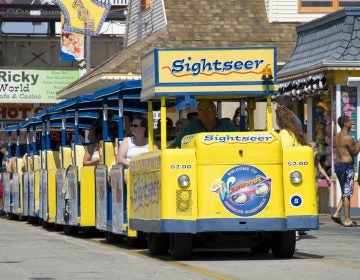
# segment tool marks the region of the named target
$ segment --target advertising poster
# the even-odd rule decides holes
[[[341,86],[341,108],[341,114],[350,117],[352,125],[350,131],[349,130],[349,135],[353,137],[356,142],[358,138],[357,133],[357,126],[356,128],[357,120],[357,115],[356,111],[357,105],[357,87],[355,87]],[[357,165],[357,161],[354,161],[354,166],[356,169]]]
[[[65,192],[63,192],[63,184],[64,180],[63,179],[65,175],[64,176],[63,171],[58,171],[56,174],[56,223],[64,225],[65,223],[64,217],[65,203]]]
[[[341,114],[345,115],[351,118],[352,122],[352,126],[350,131],[349,133],[356,141],[357,139],[357,131],[356,127],[357,121],[357,116],[356,112],[357,104],[357,88],[355,87],[341,86]]]
[[[61,60],[74,61],[80,61],[84,59],[84,34],[66,32],[66,31],[62,30],[61,37],[61,45],[60,58]],[[64,18],[62,14],[61,16],[61,24],[63,27],[64,23]]]
[[[29,216],[34,217],[35,213],[34,209],[35,207],[34,187],[35,185],[35,173],[32,171],[30,171],[29,174]]]
[[[3,172],[2,178],[4,186],[3,196],[4,210],[5,212],[9,213],[10,211],[10,177],[10,173],[6,172],[4,174]]]
[[[28,185],[28,181],[29,177],[27,172],[23,174],[23,214],[24,216],[28,216],[28,211],[29,203],[28,199],[29,199]]]
[[[17,173],[13,173],[13,181],[12,198],[12,211],[10,211],[14,214],[18,214],[18,209],[20,208],[19,199],[20,199],[19,192],[20,185],[19,182],[19,174]]]
[[[70,169],[72,168],[70,168],[67,173],[66,179],[67,178],[68,189],[69,193],[68,194],[69,196],[67,208],[66,210],[69,216],[69,225],[72,225],[77,226],[78,224],[78,204],[79,206],[78,199],[78,188],[76,172],[76,168]]]
[[[123,188],[123,181],[122,168],[112,168],[110,172],[111,181],[112,195],[112,232],[115,233],[123,233],[122,228],[122,226],[124,222],[124,202],[126,198],[125,195]]]
[[[41,179],[42,183],[40,186],[42,189],[41,194],[42,192],[41,214],[40,218],[41,216],[45,221],[47,220],[48,206],[48,171],[46,170],[42,170],[41,173]]]
[[[95,173],[96,195],[96,228],[100,229],[101,230],[107,230],[107,183],[106,176],[107,178],[107,173],[105,168],[96,168]]]

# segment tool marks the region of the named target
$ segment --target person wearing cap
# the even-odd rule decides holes
[[[230,119],[218,119],[217,114],[216,106],[214,102],[210,100],[200,100],[197,105],[198,115],[198,120],[194,121],[188,123],[181,133],[177,136],[174,142],[170,147],[174,148],[175,147],[180,147],[182,138],[187,135],[203,132],[229,132],[238,131],[232,123]]]

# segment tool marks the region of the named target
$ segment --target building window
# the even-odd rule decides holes
[[[141,0],[141,10],[143,11],[150,8],[151,0]]]
[[[360,5],[360,1],[358,0],[298,0],[299,13],[300,12],[311,12],[315,13],[328,12],[332,12],[337,11],[337,10],[342,8],[359,6]]]

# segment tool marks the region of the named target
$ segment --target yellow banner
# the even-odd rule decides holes
[[[108,13],[110,9],[111,5],[94,0],[53,0],[54,4],[57,4],[60,8],[65,17],[65,23],[63,29],[68,32],[75,33],[79,33],[94,36],[98,35],[100,31],[102,25],[105,20]]]

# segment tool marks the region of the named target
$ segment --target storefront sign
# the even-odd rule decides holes
[[[60,101],[56,99],[56,93],[75,80],[79,78],[79,72],[76,70],[10,70],[2,69],[0,72],[0,103],[57,103]]]
[[[345,115],[351,118],[352,122],[352,126],[350,131],[349,132],[350,135],[355,139],[357,139],[357,131],[356,127],[357,121],[357,116],[356,112],[357,104],[357,88],[355,87],[341,86],[341,114]]]
[[[220,48],[216,49],[206,48],[184,49],[155,49],[142,58],[142,100],[146,100],[156,96],[164,96],[177,94],[177,96],[200,93],[212,93],[220,95],[238,94],[243,92],[249,95],[263,94],[265,90],[263,75],[266,73],[274,76],[270,83],[269,92],[272,93],[277,89],[276,66],[276,48],[272,47],[251,47],[249,48]]]
[[[30,117],[37,115],[42,109],[43,111],[43,107],[39,106],[39,104],[1,104],[0,107],[0,120],[12,121],[19,120],[23,121]]]

